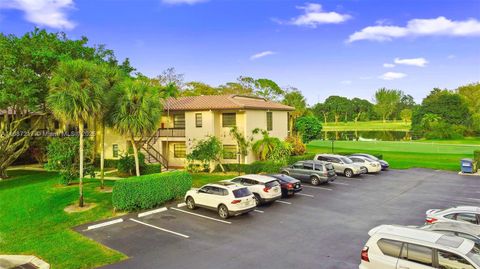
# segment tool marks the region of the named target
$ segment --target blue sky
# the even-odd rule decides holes
[[[453,88],[466,83],[480,81],[480,1],[444,0],[415,1],[411,0],[378,0],[362,1],[351,0],[297,1],[275,0],[79,0],[0,0],[0,32],[21,35],[35,26],[44,27],[52,31],[65,31],[72,39],[86,35],[93,44],[105,44],[114,51],[121,60],[127,56],[140,72],[150,76],[158,75],[166,68],[174,66],[179,73],[184,73],[187,81],[200,81],[215,85],[235,80],[240,75],[272,79],[282,86],[298,87],[312,104],[333,94],[371,99],[375,90],[381,87],[396,88],[413,95],[418,102],[434,87]]]

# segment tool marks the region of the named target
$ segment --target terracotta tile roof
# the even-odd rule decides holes
[[[164,104],[164,110],[177,111],[211,110],[227,110],[231,109],[234,110],[241,109],[264,110],[274,110],[291,111],[295,108],[275,102],[266,100],[262,98],[242,95],[211,95],[209,96],[195,96],[189,97],[169,98]]]

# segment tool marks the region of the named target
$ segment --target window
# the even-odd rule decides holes
[[[246,188],[239,188],[241,189],[234,190],[233,193],[235,198],[239,198],[246,197],[252,195],[252,193]]]
[[[476,214],[466,213],[458,213],[456,217],[457,220],[460,221],[475,224],[477,224]]]
[[[442,250],[438,250],[438,260],[439,268],[442,269],[454,269],[458,268],[465,269],[474,269],[474,268],[468,261],[461,257],[455,254],[447,252]]]
[[[444,216],[445,218],[455,220],[455,215],[457,214],[449,214]]]
[[[112,154],[114,158],[118,158],[119,156],[119,148],[118,144],[113,144],[112,147],[113,152]]]
[[[201,128],[203,126],[202,119],[202,113],[196,113],[195,116],[196,126],[197,128]]]
[[[409,261],[429,266],[432,266],[432,249],[427,247],[417,245],[413,244],[404,244],[403,247],[401,254],[401,258],[402,258]]]
[[[303,169],[308,170],[313,170],[313,163],[304,163],[303,165]]]
[[[314,170],[319,171],[323,171],[323,165],[321,164],[315,164]]]
[[[224,154],[223,158],[226,159],[236,159],[237,155],[237,146],[235,145],[223,145]]]
[[[236,113],[223,113],[222,116],[222,127],[235,127],[236,125]]]
[[[183,114],[174,114],[173,116],[174,124],[174,128],[179,129],[185,129],[185,115]]]
[[[272,112],[266,112],[266,117],[267,127],[267,131],[269,131],[273,130],[273,117]]]
[[[303,163],[301,162],[297,162],[299,163],[296,163],[292,166],[296,169],[302,169],[303,167]]]
[[[198,191],[201,193],[210,193],[212,192],[211,188],[213,187],[210,186],[206,186],[202,188]]]
[[[398,241],[386,239],[382,239],[377,242],[378,246],[384,255],[385,255],[397,258],[400,256],[400,253],[402,246],[403,243]]]
[[[174,144],[174,158],[185,158],[186,156],[186,145],[184,144]]]

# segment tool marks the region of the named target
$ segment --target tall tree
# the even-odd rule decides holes
[[[362,116],[366,116],[370,114],[370,113],[373,109],[373,104],[371,104],[368,100],[357,98],[353,98],[351,101],[352,109],[355,114],[354,117],[354,121],[356,122],[362,118]]]
[[[296,88],[292,88],[285,91],[285,93],[282,102],[283,104],[294,107],[296,109],[295,110],[289,113],[289,120],[290,134],[292,134],[296,119],[304,115],[307,111],[307,105],[306,100],[302,93],[297,89]]]
[[[180,93],[181,96],[192,96],[211,95],[216,95],[220,94],[220,90],[207,84],[202,82],[193,81],[191,82],[186,83],[184,88]]]
[[[377,113],[382,117],[383,122],[385,122],[395,110],[400,102],[401,97],[402,95],[402,91],[390,89],[382,88],[377,90],[375,94],[375,104],[374,108]]]
[[[78,40],[69,40],[64,33],[49,33],[44,30],[36,29],[21,36],[0,34],[0,115],[0,120],[4,122],[0,127],[0,178],[7,177],[6,168],[29,148],[30,137],[13,135],[22,131],[26,133],[33,133],[37,128],[44,127],[39,125],[43,122],[36,124],[29,124],[37,121],[31,121],[32,115],[44,115],[40,118],[46,119],[46,111],[45,99],[48,93],[48,84],[53,72],[61,60],[82,58],[82,59],[103,61],[113,58],[113,52],[101,46],[95,48],[87,47],[88,38],[83,37]],[[6,111],[10,113],[1,113]]]
[[[326,124],[328,120],[329,109],[328,108],[324,103],[316,103],[311,109],[312,112],[314,116],[315,116]]]
[[[73,122],[78,125],[79,137],[79,206],[83,207],[84,203],[83,198],[84,155],[84,125],[95,115],[99,114],[103,105],[103,92],[106,82],[99,67],[95,63],[83,60],[68,60],[70,61],[61,62],[53,74],[50,83],[50,90],[47,99],[48,106],[56,117],[66,122]]]
[[[249,77],[239,77],[238,81],[243,88],[252,89],[252,93],[257,96],[262,97],[268,100],[278,101],[280,97],[284,94],[284,91],[272,80],[264,78],[256,79]]]
[[[346,115],[348,112],[350,108],[350,101],[348,98],[339,96],[331,96],[326,99],[324,103],[327,108],[328,111],[333,114],[335,121],[337,124],[339,120],[342,115]]]
[[[168,85],[169,84],[174,84],[178,89],[182,89],[184,86],[184,74],[177,73],[177,72],[174,67],[170,67],[165,70],[159,75],[156,78],[159,82],[160,85],[164,87]]]
[[[480,83],[478,82],[462,86],[456,89],[456,92],[463,98],[469,109],[472,116],[472,123],[473,131],[480,133]]]
[[[127,79],[120,83],[118,97],[115,101],[109,120],[110,124],[121,134],[125,136],[130,140],[134,153],[136,171],[136,175],[140,177],[140,170],[138,154],[138,150],[136,138],[151,134],[152,132],[156,130],[161,116],[162,106],[160,99],[160,88],[152,86],[151,82],[148,79],[141,78],[137,79]]]
[[[100,172],[101,188],[104,189],[104,174],[105,152],[105,130],[108,122],[109,114],[113,110],[114,102],[118,93],[116,90],[119,84],[130,72],[126,73],[125,66],[121,67],[113,66],[109,64],[103,64],[101,70],[101,75],[104,77],[105,81],[102,98],[103,98],[102,106],[98,114],[97,120],[99,121],[100,129],[100,168]]]

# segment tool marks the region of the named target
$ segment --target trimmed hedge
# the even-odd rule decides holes
[[[117,165],[119,160],[117,159],[105,159],[104,162],[104,167],[107,168],[117,168]],[[96,158],[95,161],[95,167],[100,167],[100,158]]]
[[[190,174],[182,171],[173,171],[175,172],[160,173],[129,178],[117,181],[113,187],[112,198],[113,207],[119,210],[125,210],[130,211],[153,208],[175,198],[183,196],[192,186],[192,178]]]

